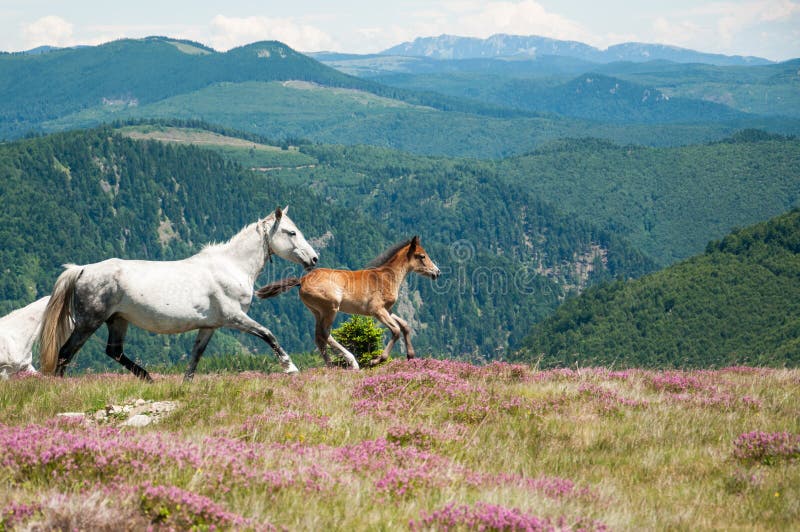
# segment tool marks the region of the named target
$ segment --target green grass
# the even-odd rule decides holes
[[[199,375],[192,384],[182,384],[178,376],[158,375],[151,386],[127,376],[104,375],[64,379],[32,377],[15,379],[0,387],[0,439],[12,442],[2,455],[0,513],[13,502],[34,508],[21,524],[47,527],[59,522],[71,528],[79,521],[68,510],[87,498],[95,502],[79,516],[85,529],[111,518],[142,526],[157,523],[138,485],[175,486],[253,522],[297,529],[403,529],[447,505],[496,505],[576,528],[729,530],[734,529],[786,530],[800,519],[800,451],[756,461],[735,455],[737,436],[752,431],[800,433],[800,373],[796,370],[729,369],[710,372],[613,372],[595,369],[536,372],[525,366],[493,365],[481,368],[460,363],[425,360],[413,364],[397,362],[373,371],[310,369],[295,377],[258,373]],[[177,401],[180,407],[160,424],[140,429],[97,428],[56,420],[55,413],[67,411],[91,412],[110,403],[118,404],[135,399]],[[230,522],[163,501],[164,526],[232,526]],[[102,512],[115,499],[113,518]],[[37,431],[38,439],[25,443],[25,434]],[[181,452],[183,466],[169,458]],[[29,455],[37,459],[26,467]]]

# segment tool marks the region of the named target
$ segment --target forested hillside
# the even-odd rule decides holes
[[[61,131],[127,119],[199,119],[280,140],[303,138],[322,143],[375,145],[424,154],[491,158],[526,153],[558,138],[592,136],[623,144],[675,146],[718,140],[742,128],[759,128],[782,134],[800,134],[800,120],[796,117],[751,115],[729,108],[725,101],[703,101],[664,89],[675,85],[664,70],[657,84],[615,76],[613,72],[596,73],[598,90],[575,92],[597,65],[568,58],[566,65],[546,59],[538,82],[516,64],[475,72],[486,64],[475,61],[469,74],[451,80],[434,64],[435,77],[423,82],[364,79],[342,73],[277,42],[257,42],[221,54],[196,43],[160,37],[135,40],[126,39],[97,46],[55,50],[36,55],[0,53],[0,139],[14,139],[33,133]],[[789,73],[781,70],[770,97],[782,101],[780,109],[791,108],[796,84]],[[737,94],[746,94],[746,83],[737,88]],[[751,78],[766,83],[762,73]]]
[[[219,84],[226,86],[249,82],[299,81],[333,88],[357,90],[380,97],[439,109],[502,116],[519,114],[477,102],[467,102],[442,95],[390,87],[344,74],[294,50],[282,43],[273,41],[258,42],[219,53],[198,43],[159,37],[124,39],[97,46],[62,49],[36,55],[0,53],[0,138],[16,138],[32,131],[53,130],[52,121],[77,114],[76,122],[83,119],[84,125],[96,125],[110,115],[132,113],[149,104]],[[182,109],[176,108],[170,117],[180,117]],[[196,110],[190,118],[202,116],[202,110]],[[77,125],[68,119],[69,127]]]
[[[258,179],[213,152],[155,142],[132,142],[105,129],[52,136],[0,146],[0,195],[5,203],[0,215],[0,262],[4,270],[0,282],[0,308],[4,313],[49,292],[63,262],[88,263],[115,256],[158,260],[183,258],[197,251],[204,242],[227,240],[243,226],[270,212],[278,204],[291,203],[298,222],[310,235],[321,234],[325,225],[309,215],[311,205],[307,196],[267,178]],[[133,333],[132,354],[154,362],[177,358],[187,351],[191,338],[157,337]],[[238,350],[237,343],[222,335],[214,340],[220,351]],[[368,242],[375,239],[373,230],[363,221],[360,235]],[[86,347],[103,361],[101,341],[93,341]],[[78,362],[87,363],[85,355]]]
[[[0,194],[7,204],[0,216],[0,259],[5,269],[0,288],[0,310],[8,311],[49,292],[63,262],[88,263],[114,256],[148,259],[170,259],[188,256],[206,242],[225,240],[246,224],[284,204],[291,204],[291,216],[308,237],[316,240],[323,266],[359,268],[393,242],[417,234],[445,273],[438,284],[419,278],[411,279],[398,308],[418,330],[416,343],[422,352],[491,358],[518,344],[531,322],[547,316],[565,294],[606,278],[637,276],[653,269],[653,263],[612,234],[564,215],[522,190],[501,182],[491,164],[419,157],[373,148],[310,147],[307,152],[317,163],[260,174],[253,173],[211,151],[169,143],[133,141],[105,128],[57,135],[0,145]],[[292,293],[272,301],[256,304],[250,314],[271,326],[290,351],[311,350],[313,320]],[[133,335],[130,353],[150,361],[176,360],[188,351],[189,337],[177,342],[174,337]],[[262,282],[297,273],[297,267],[279,261],[268,267]],[[211,352],[236,350],[232,335],[212,339]],[[265,347],[235,336],[262,353]],[[97,340],[89,347],[97,353],[104,347]]]
[[[615,145],[591,139],[561,141],[526,156],[506,159],[500,163],[500,175],[562,210],[626,238],[663,265],[700,253],[709,240],[720,238],[734,227],[750,225],[800,205],[800,140],[773,136],[757,131],[744,131],[723,142],[672,148],[651,148]]]
[[[431,91],[452,96],[512,107],[560,112],[559,108],[569,111],[583,103],[580,116],[602,119],[610,110],[602,107],[590,108],[591,98],[583,98],[570,87],[570,81],[601,76],[615,78],[620,85],[631,84],[678,101],[662,106],[663,114],[650,115],[649,119],[674,120],[680,116],[692,122],[730,120],[735,111],[770,116],[800,117],[800,58],[775,64],[744,66],[723,66],[699,63],[679,63],[662,60],[600,64],[570,57],[546,55],[522,59],[492,58],[449,60],[424,57],[401,57],[374,55],[313,54],[318,60],[341,71],[392,86],[415,90]],[[636,117],[637,101],[616,98],[615,84],[611,84],[603,95],[605,102],[617,116],[633,122]],[[690,108],[695,108],[695,116],[687,114]],[[619,105],[620,100],[632,109]]]
[[[538,360],[543,366],[592,365],[613,365],[617,367],[707,367],[733,365],[797,366],[800,362],[800,209],[731,234],[708,245],[704,254],[639,279],[595,287],[567,301],[549,318],[533,328],[524,348],[516,357],[523,360]]]

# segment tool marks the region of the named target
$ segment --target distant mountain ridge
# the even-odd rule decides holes
[[[537,57],[551,55],[572,57],[598,63],[608,63],[618,61],[643,62],[655,60],[666,60],[681,63],[704,63],[716,65],[750,65],[769,64],[773,62],[760,57],[748,56],[713,54],[668,45],[630,42],[614,45],[604,50],[576,41],[566,41],[533,35],[528,36],[497,34],[485,39],[447,35],[441,35],[437,37],[420,37],[411,42],[405,42],[383,51],[381,55],[414,56],[441,59],[458,59],[504,57]]]

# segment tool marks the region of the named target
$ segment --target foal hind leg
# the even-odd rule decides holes
[[[327,339],[327,344],[335,348],[343,355],[350,365],[352,369],[360,369],[359,365],[354,355],[342,345],[329,335]]]
[[[331,366],[331,361],[327,351],[327,338],[328,334],[323,326],[324,319],[321,313],[314,311],[315,319],[316,317],[315,330],[315,343],[323,359],[326,366]]]
[[[245,314],[242,313],[231,318],[225,325],[230,327],[255,336],[265,341],[273,350],[285,373],[296,373],[299,371],[285,350],[281,347],[273,334],[269,329],[255,321]]]
[[[127,369],[137,377],[148,382],[152,382],[152,379],[147,371],[126,356],[123,352],[123,343],[127,332],[128,322],[124,319],[118,316],[114,315],[106,321],[108,332],[108,339],[106,349],[106,354],[111,358],[119,363]]]
[[[213,328],[200,328],[192,350],[191,360],[184,376],[184,382],[192,381],[197,365],[209,342],[215,331]]]
[[[407,359],[410,360],[415,358],[415,351],[411,343],[410,337],[411,329],[407,322],[401,318],[396,314],[391,314],[391,316],[398,324],[402,332],[404,341],[406,347],[406,351]]]

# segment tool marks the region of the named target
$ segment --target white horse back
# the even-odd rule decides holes
[[[136,326],[155,333],[179,333],[203,327],[218,327],[224,322],[225,306],[233,303],[239,309],[239,300],[231,300],[231,291],[239,292],[240,299],[244,300],[252,295],[252,284],[244,274],[237,276],[235,269],[226,270],[223,275],[217,275],[217,270],[225,267],[225,261],[208,261],[197,255],[187,259],[176,261],[151,261],[112,259],[86,266],[76,286],[90,297],[106,298],[114,302],[108,310],[109,315],[115,313]],[[106,302],[97,301],[98,305]]]
[[[20,371],[35,371],[32,365],[32,348],[40,329],[45,308],[51,296],[46,296],[26,306],[0,318],[0,377],[5,377]]]

